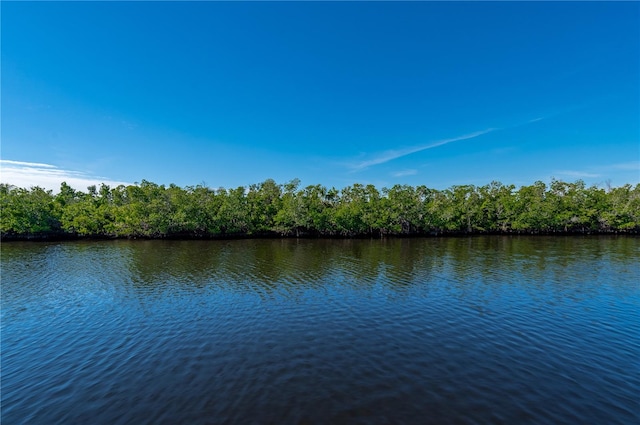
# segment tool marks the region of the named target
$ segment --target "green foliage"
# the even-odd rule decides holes
[[[552,180],[549,186],[542,182],[520,187],[494,182],[484,186],[458,185],[442,191],[420,186],[397,185],[379,190],[372,185],[355,184],[339,190],[318,185],[301,188],[297,178],[281,186],[270,179],[259,184],[233,189],[213,189],[203,186],[181,188],[173,184],[167,187],[144,180],[140,184],[111,188],[106,185],[88,187],[86,192],[76,191],[64,182],[57,195],[38,187],[26,189],[0,183],[0,232],[3,237],[29,237],[35,235],[59,234],[106,237],[209,237],[230,235],[279,234],[285,236],[317,235],[332,236],[366,236],[497,232],[501,233],[598,232],[640,232],[640,185],[627,185],[607,190],[594,186],[588,187],[580,180],[573,183]]]
[[[60,230],[60,223],[59,218],[56,213],[56,207],[51,191],[46,191],[39,187],[33,187],[29,190],[21,188],[17,188],[6,184],[0,184],[0,233],[5,234],[18,234],[31,235],[40,233],[51,232]]]

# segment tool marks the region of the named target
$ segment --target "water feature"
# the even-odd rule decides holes
[[[2,424],[233,423],[313,424],[576,423],[639,423],[640,415],[640,239],[630,237],[490,237],[366,240],[102,241],[2,244],[1,345],[2,352],[1,403]]]

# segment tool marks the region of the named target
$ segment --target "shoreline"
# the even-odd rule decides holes
[[[179,234],[152,236],[81,235],[64,233],[51,233],[8,235],[0,235],[0,242],[56,242],[81,241],[130,240],[169,240],[187,241],[226,240],[278,239],[304,239],[311,240],[315,239],[336,240],[364,240],[426,238],[459,238],[485,236],[522,236],[526,237],[547,236],[567,237],[600,236],[625,236],[636,237],[640,235],[637,230],[620,231],[602,231],[587,230],[583,231],[553,231],[473,232],[455,232],[451,231],[423,233],[401,234],[365,234],[339,235],[304,233],[296,234],[282,234],[275,232],[270,232],[247,234],[242,233],[232,234],[211,234],[205,235]]]

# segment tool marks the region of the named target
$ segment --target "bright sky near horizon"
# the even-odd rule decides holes
[[[381,187],[404,184],[443,188],[458,184],[487,184],[493,180],[520,185],[556,179],[614,186],[640,183],[640,3],[636,2],[250,2],[1,2],[1,147],[0,182],[25,187],[39,185],[56,190],[63,179],[80,189],[101,181],[112,185],[147,180],[157,183],[231,188],[272,178],[281,184],[298,177],[303,183],[340,188],[357,182]]]

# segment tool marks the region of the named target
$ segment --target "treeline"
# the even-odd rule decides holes
[[[170,237],[199,238],[249,236],[332,236],[345,237],[364,236],[505,233],[638,233],[640,229],[640,184],[604,189],[596,186],[586,187],[582,180],[572,183],[552,179],[550,185],[540,182],[518,188],[496,182],[484,186],[460,185],[444,190],[398,185],[380,190],[372,185],[355,184],[339,190],[318,185],[301,188],[298,179],[281,185],[270,179],[261,183],[233,189],[212,189],[201,185],[182,188],[172,184],[168,187],[143,180],[140,184],[112,188],[106,185],[88,187],[86,192],[78,191],[63,182],[57,195],[38,187],[27,189],[0,183],[0,234],[4,240],[61,237],[165,238]]]

